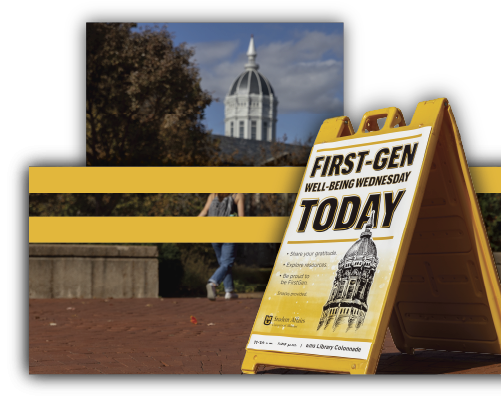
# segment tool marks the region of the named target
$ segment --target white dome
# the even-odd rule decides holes
[[[225,136],[246,139],[275,142],[276,136],[277,109],[278,101],[274,91],[270,83],[262,74],[258,72],[259,66],[254,62],[257,55],[254,44],[254,40],[252,35],[247,53],[248,61],[244,66],[245,70],[234,80],[225,99]]]
[[[275,95],[274,91],[271,85],[267,79],[255,69],[250,69],[252,70],[245,71],[235,80],[231,86],[229,91],[228,96],[239,94],[245,95],[248,94],[255,94],[268,96],[271,94]]]

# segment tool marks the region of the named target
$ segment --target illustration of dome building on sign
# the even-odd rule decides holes
[[[273,89],[269,82],[262,74],[258,72],[259,66],[255,62],[256,52],[252,35],[247,53],[248,61],[245,65],[245,71],[233,82],[225,99],[225,136],[247,139],[251,139],[271,142],[276,140],[276,136],[277,108],[278,102]]]
[[[363,324],[368,308],[367,300],[369,293],[379,261],[377,254],[377,248],[372,238],[372,234],[371,230],[374,225],[374,211],[359,238],[350,248],[338,264],[338,268],[328,300],[324,306],[317,330],[323,326],[324,330],[332,323],[332,330],[335,331],[338,326],[343,323],[348,323],[347,332],[354,326],[356,330]]]

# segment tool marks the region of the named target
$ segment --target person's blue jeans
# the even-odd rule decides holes
[[[235,244],[231,243],[212,243],[217,259],[219,267],[208,281],[214,283],[218,285],[222,282],[224,282],[224,287],[226,292],[230,292],[234,290],[233,280],[232,275],[232,268],[234,263],[235,255]]]

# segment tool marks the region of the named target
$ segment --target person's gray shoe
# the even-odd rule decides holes
[[[213,283],[209,283],[206,285],[207,293],[207,297],[208,299],[213,301],[216,300],[216,285]]]

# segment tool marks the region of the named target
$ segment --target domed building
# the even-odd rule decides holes
[[[276,140],[277,107],[278,101],[270,82],[258,71],[259,65],[255,63],[256,53],[253,36],[251,36],[249,47],[247,53],[248,61],[245,65],[245,71],[238,76],[231,85],[225,100],[225,136],[229,137],[271,142]]]
[[[343,323],[349,324],[346,331],[350,330],[354,325],[356,330],[363,324],[368,308],[367,300],[369,293],[379,261],[377,254],[377,249],[372,237],[371,229],[374,225],[374,211],[359,238],[350,248],[338,264],[338,268],[329,297],[323,308],[317,329],[324,328],[324,330],[332,323],[332,330],[335,331],[337,327]]]

